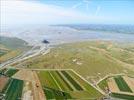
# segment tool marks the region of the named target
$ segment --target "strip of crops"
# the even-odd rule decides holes
[[[120,76],[114,78],[120,90],[121,91],[128,92],[132,92],[132,91],[127,84],[124,79]]]
[[[81,86],[77,83],[76,84],[76,80],[75,82],[74,80],[67,72],[63,71],[61,71],[66,78],[70,81],[70,84],[71,82],[73,86],[78,90],[83,90]]]
[[[24,82],[22,80],[12,79],[12,80],[9,85],[10,86],[6,88],[8,89],[5,90],[6,97],[5,95],[5,100],[17,100],[21,98],[23,86]]]
[[[84,90],[85,88],[87,92],[88,91],[90,95],[90,97],[94,97],[92,98],[96,97],[94,98],[99,98],[103,95],[101,93],[92,86],[85,81],[80,77],[77,75],[72,71],[68,71],[69,74],[76,80],[80,82],[80,83],[84,88]]]
[[[51,99],[62,100],[71,99],[71,95],[70,97],[69,93],[64,92],[50,88],[46,88],[45,86],[44,91],[47,99],[50,100],[50,99],[53,100]]]
[[[43,86],[44,86],[56,89],[58,90],[59,88],[55,83],[48,71],[40,71],[38,74],[40,81],[42,85]]]
[[[10,77],[15,74],[18,70],[14,69],[9,69],[5,72],[5,76],[6,75]]]
[[[127,100],[134,100],[134,96],[130,95],[124,94],[112,93],[111,96],[114,97]]]
[[[49,99],[55,99],[55,96],[52,90],[48,89],[45,88],[44,90],[46,98]]]
[[[66,85],[69,89],[69,90],[73,91],[72,87],[68,84],[66,80],[62,77],[58,71],[56,71],[56,72]]]
[[[56,71],[51,71],[51,73],[59,85],[62,89],[64,91],[69,91],[70,90],[65,83],[61,78]]]
[[[101,81],[98,85],[101,89],[105,91],[106,87],[108,87],[107,80],[108,79],[105,79]]]

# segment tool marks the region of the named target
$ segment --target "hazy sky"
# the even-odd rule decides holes
[[[1,25],[4,26],[13,26],[27,24],[70,24],[85,23],[92,24],[90,23],[108,24],[134,24],[134,12],[133,14],[134,8],[134,0],[0,0],[1,2]]]

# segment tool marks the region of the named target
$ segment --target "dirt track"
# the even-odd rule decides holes
[[[43,91],[42,87],[40,83],[40,80],[39,80],[37,75],[35,71],[24,69],[22,69],[18,71],[13,77],[14,78],[22,80],[31,82],[32,84],[33,98],[35,100],[45,100],[45,95]]]
[[[34,96],[37,96],[34,98],[38,98],[34,100],[47,100],[45,98],[45,94],[44,93],[39,79],[35,71],[33,71],[33,75],[34,77],[35,83],[33,82]]]

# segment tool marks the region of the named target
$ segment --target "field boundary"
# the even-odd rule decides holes
[[[101,90],[96,87],[85,79],[72,69],[70,70],[72,71],[82,79],[90,85],[97,90],[102,94],[105,95],[105,93]]]
[[[118,76],[122,75],[121,76],[127,75],[123,73],[119,73],[121,74],[110,74],[105,76],[96,83],[97,86],[101,81],[102,81],[110,77]]]
[[[58,87],[62,92],[63,90],[62,89],[56,80],[51,73],[50,71],[49,73],[50,75]]]
[[[63,77],[73,90],[74,91],[76,91],[76,89],[70,81],[60,72],[58,73]]]

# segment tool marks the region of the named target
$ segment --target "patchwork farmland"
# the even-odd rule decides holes
[[[131,92],[132,94],[132,91],[126,82],[123,78],[124,77],[119,76],[117,77],[114,78],[114,79],[120,91],[127,92]]]
[[[111,98],[114,97],[114,98],[118,98],[128,100],[134,100],[134,78],[132,77],[131,77],[124,75],[118,75],[116,76],[111,76],[110,78],[110,76],[103,80],[99,83],[98,84],[98,85],[101,89],[107,93],[109,93]]]
[[[67,100],[65,99],[74,100],[80,100],[84,99],[89,100],[100,100],[106,98],[111,98],[115,100],[119,98],[125,100],[134,100],[134,78],[124,75],[115,75],[109,76],[100,81],[97,85],[98,86],[93,85],[87,81],[82,77],[74,71],[71,69],[36,69],[32,70],[28,69],[23,69],[8,68],[0,70],[0,100],[4,98],[4,100],[18,100],[16,99],[25,100],[41,100],[42,97],[42,100],[53,100]]]
[[[44,70],[35,69],[35,70],[24,69],[7,68],[5,69],[0,70],[0,100],[2,99],[7,100],[42,100],[40,99],[45,100],[45,98],[48,100],[54,99],[55,100],[63,100],[67,99],[74,100],[78,99],[99,100],[105,96],[99,90],[86,81],[78,74],[72,70]]]
[[[103,95],[96,89],[87,82],[84,80],[74,72],[71,70],[45,70],[43,71],[37,71],[41,84],[47,99],[58,99],[56,100],[63,99],[86,99],[91,100],[98,99],[102,98]]]
[[[4,95],[4,98],[5,100],[15,100],[15,99],[21,99],[21,95],[22,95],[22,89],[23,89],[23,81],[22,80],[17,80],[17,79],[10,79],[9,82],[6,84],[5,88],[2,90],[2,93]],[[5,94],[5,95],[4,94]]]
[[[11,78],[11,76],[15,74],[18,70],[14,69],[4,69],[0,70],[0,100],[17,100],[21,99],[23,86],[24,83],[23,80],[20,80]]]
[[[18,70],[14,68],[7,68],[9,69],[5,68],[1,70],[0,71],[0,75],[3,75],[9,77],[13,76]]]

